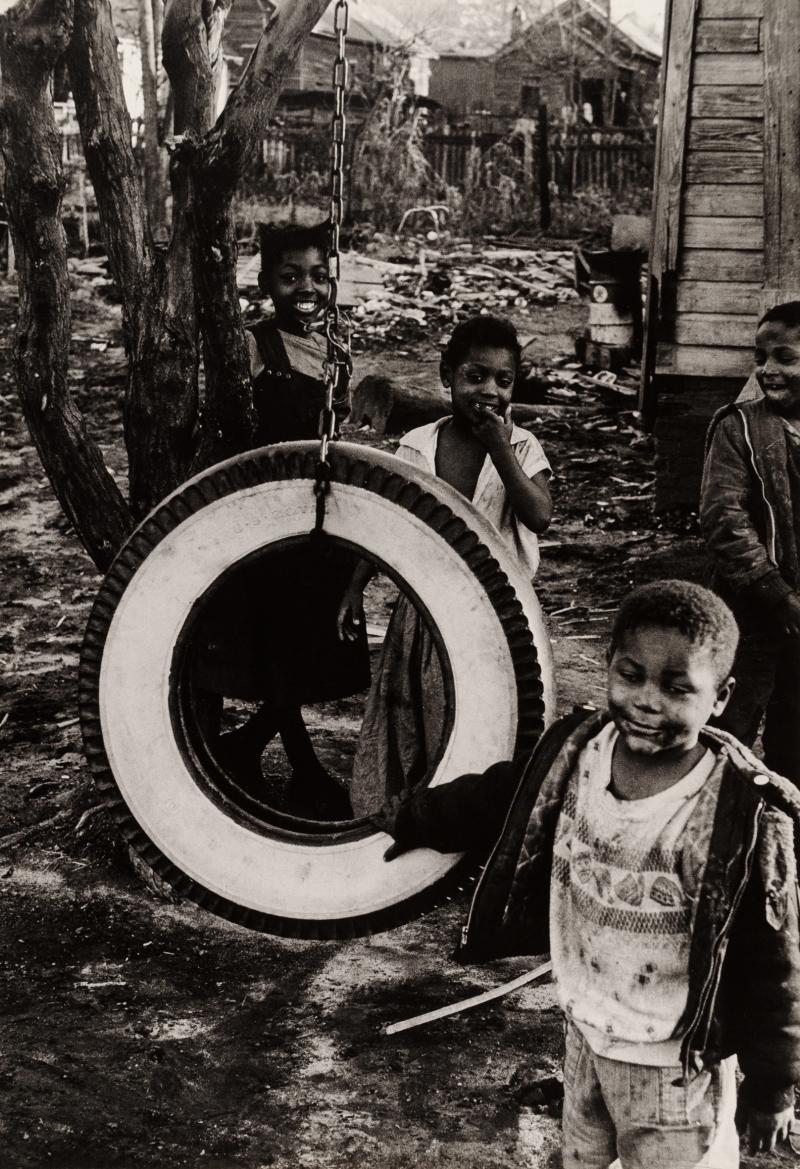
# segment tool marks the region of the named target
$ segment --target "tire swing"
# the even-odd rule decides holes
[[[216,757],[202,729],[192,671],[193,638],[209,605],[241,569],[312,541],[342,546],[370,559],[410,597],[431,631],[442,664],[448,714],[438,756],[421,782],[439,785],[532,746],[554,714],[550,646],[534,590],[494,528],[453,487],[382,452],[333,440],[337,401],[345,397],[351,362],[337,304],[343,166],[346,0],[337,0],[335,15],[338,49],[334,75],[330,288],[326,317],[325,403],[320,420],[320,442],[283,443],[239,455],[189,480],[155,508],[124,545],[101,587],[89,618],[81,656],[80,710],[85,749],[95,780],[130,847],[180,895],[241,925],[286,936],[336,939],[361,935],[411,920],[446,897],[476,870],[475,859],[415,849],[387,865],[382,858],[390,840],[367,820],[315,821],[291,814],[247,793]]]
[[[311,539],[333,540],[369,557],[409,595],[435,632],[449,692],[450,733],[428,782],[435,786],[531,747],[553,715],[552,669],[549,644],[536,594],[494,529],[454,488],[424,472],[404,466],[393,455],[338,441],[327,452],[324,531],[310,536],[318,516],[319,446],[311,441],[264,447],[221,463],[186,483],[155,509],[125,544],[102,585],[89,618],[81,659],[80,708],[86,752],[97,784],[130,846],[179,894],[224,917],[256,929],[290,936],[324,938],[357,936],[410,920],[452,893],[476,866],[468,857],[415,849],[387,865],[382,858],[390,839],[363,820],[326,822],[297,819],[239,795],[193,728],[186,664],[193,626],[209,596],[232,570],[260,554]]]

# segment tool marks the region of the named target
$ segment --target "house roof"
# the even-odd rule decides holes
[[[359,15],[354,15],[351,10],[349,19],[347,36],[349,40],[354,42],[384,46],[392,46],[400,43],[399,39],[394,33],[370,20],[365,19]],[[330,5],[322,17],[317,23],[312,31],[314,35],[328,36],[333,37],[335,33],[334,26],[334,6]]]
[[[592,0],[556,0],[549,11],[531,19],[524,25],[518,35],[514,37],[497,50],[495,56],[501,58],[525,43],[532,31],[563,19],[571,10],[575,10],[577,16],[588,16],[604,26],[608,23],[608,16],[604,7]],[[629,14],[620,18],[611,18],[611,24],[615,38],[627,43],[628,48],[635,56],[643,57],[656,63],[661,60],[661,47],[654,38],[639,27]]]

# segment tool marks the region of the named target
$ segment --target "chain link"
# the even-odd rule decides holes
[[[325,401],[320,417],[320,444],[317,486],[318,499],[325,477],[320,473],[327,465],[328,445],[336,433],[336,406],[346,399],[352,367],[349,328],[338,304],[340,277],[340,232],[344,208],[345,97],[348,80],[348,64],[346,56],[346,40],[349,23],[349,0],[337,0],[334,11],[334,32],[337,41],[333,75],[334,110],[332,120],[330,203],[329,217],[331,238],[328,265],[329,286],[325,315],[325,329],[327,341],[327,353],[324,365]]]

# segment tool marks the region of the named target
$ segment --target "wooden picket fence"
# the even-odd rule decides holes
[[[652,186],[655,150],[655,129],[575,129],[560,131],[551,127],[548,132],[548,173],[551,183],[562,196],[590,187],[616,192],[632,188],[647,188]],[[434,171],[451,186],[462,187],[465,183],[473,151],[483,154],[504,140],[521,161],[524,154],[523,140],[520,135],[505,136],[495,133],[432,133],[427,136],[425,144],[426,155]]]
[[[553,183],[561,194],[569,194],[588,187],[617,192],[633,188],[652,188],[655,159],[655,128],[629,130],[612,128],[601,130],[588,128],[564,132],[551,132],[548,136],[549,171]]]

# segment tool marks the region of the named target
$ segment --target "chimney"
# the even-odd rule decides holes
[[[523,14],[519,5],[515,3],[512,6],[510,14],[510,30],[509,39],[512,41],[516,40],[521,34],[523,25]]]

